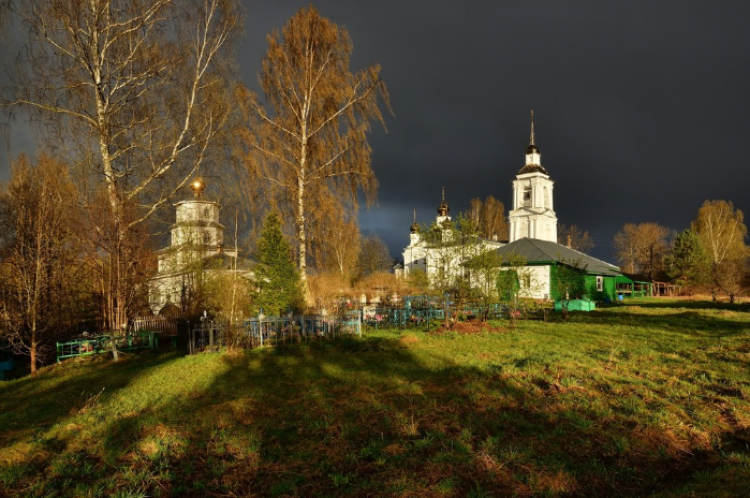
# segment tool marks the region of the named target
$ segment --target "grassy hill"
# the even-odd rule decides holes
[[[43,370],[39,376],[0,384],[0,495],[19,496],[492,496],[746,496],[750,485],[750,313],[746,310],[666,307],[644,304],[573,315],[567,322],[524,322],[513,330],[468,334],[381,330],[367,332],[362,339],[309,343],[267,350],[186,357],[174,352],[134,355],[116,364],[103,357],[66,362]]]

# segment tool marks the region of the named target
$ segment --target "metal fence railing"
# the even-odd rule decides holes
[[[206,320],[194,325],[190,331],[188,353],[193,354],[200,351],[215,351],[223,347],[232,346],[242,348],[250,348],[274,346],[281,343],[319,339],[331,339],[347,335],[362,336],[362,324],[360,311],[354,311],[340,316],[300,315],[281,317],[261,317],[249,319],[241,324],[231,324],[222,321]]]
[[[94,335],[84,335],[70,341],[56,343],[56,351],[57,361],[67,358],[106,353],[113,351],[113,341],[118,351],[127,352],[146,349],[154,350],[158,343],[157,335],[160,333],[156,331],[131,331],[124,334]]]
[[[441,321],[445,319],[445,309],[438,307],[419,308],[415,307],[405,308],[374,308],[370,307],[363,312],[363,321],[366,326],[377,328],[403,328],[428,323],[432,320]],[[459,316],[466,317],[484,317],[486,312],[488,319],[499,319],[508,317],[508,308],[500,305],[492,305],[486,308],[475,306],[464,306],[459,309]]]

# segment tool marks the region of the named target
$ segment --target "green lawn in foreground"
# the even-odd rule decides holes
[[[491,496],[748,496],[750,478],[750,313],[743,311],[622,306],[572,316],[567,322],[521,322],[515,330],[469,335],[415,331],[369,331],[364,338],[288,346],[279,349],[185,357],[175,353],[141,354],[115,364],[103,357],[68,362],[44,370],[38,378],[0,383],[0,495],[21,496]]]

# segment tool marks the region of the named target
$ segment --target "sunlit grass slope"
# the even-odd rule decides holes
[[[649,307],[645,304],[574,315],[566,322],[521,322],[516,329],[484,334],[427,334],[422,331],[369,331],[363,339],[313,343],[247,353],[185,357],[172,353],[138,355],[116,364],[103,358],[72,361],[45,370],[38,378],[0,383],[0,493],[12,496],[544,496],[747,496],[750,485],[750,314],[746,311]]]

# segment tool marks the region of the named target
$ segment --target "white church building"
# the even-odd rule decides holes
[[[510,243],[523,238],[530,238],[557,242],[557,218],[553,209],[553,188],[554,184],[546,170],[541,164],[541,154],[535,143],[533,110],[531,116],[530,143],[526,151],[526,161],[513,182],[513,207],[509,214],[510,233],[508,239]],[[454,251],[453,257],[446,257],[446,252],[451,250],[444,244],[437,245],[428,241],[421,233],[415,218],[410,230],[410,243],[403,251],[403,265],[398,265],[395,269],[397,276],[407,277],[415,270],[424,271],[430,279],[446,265],[446,259],[453,260],[448,265],[453,273],[459,271],[462,260],[474,255],[461,255]],[[442,201],[437,210],[438,214],[435,221],[435,226],[440,227],[447,223],[451,223],[450,208],[445,199],[444,189]],[[475,246],[474,251],[479,253],[500,248],[507,244],[497,240],[483,239]]]
[[[193,295],[201,280],[206,280],[218,275],[235,273],[248,278],[252,276],[248,261],[238,257],[236,249],[226,249],[224,243],[224,226],[219,221],[220,203],[202,198],[206,186],[204,181],[199,178],[190,183],[194,197],[176,203],[176,221],[170,228],[170,246],[157,251],[158,267],[157,274],[149,280],[149,304],[153,314],[160,314],[163,310],[172,309],[181,312]]]
[[[475,254],[459,254],[457,248],[450,259],[448,272],[455,276],[459,275],[465,261],[486,251],[496,251],[505,261],[511,255],[522,256],[526,262],[524,266],[513,269],[518,273],[521,296],[538,299],[559,298],[560,291],[556,276],[562,266],[573,267],[590,288],[587,294],[596,299],[613,299],[620,285],[627,285],[632,282],[622,275],[618,267],[592,257],[558,243],[557,222],[553,199],[554,183],[541,162],[541,153],[535,142],[534,115],[532,110],[530,140],[525,156],[525,163],[513,179],[513,193],[512,208],[508,214],[509,227],[508,242],[504,243],[493,240],[482,240],[476,245]],[[410,243],[403,251],[403,265],[398,265],[395,269],[397,275],[406,277],[416,269],[424,271],[432,283],[438,271],[444,272],[446,244],[429,243],[420,233],[416,218],[411,227]],[[435,223],[439,227],[451,221],[448,205],[443,198]]]
[[[448,229],[452,221],[449,204],[445,200],[445,193],[443,189],[442,201],[437,210],[438,214],[433,225],[434,229],[441,230],[439,242],[420,233],[420,228],[416,220],[416,212],[410,230],[410,244],[403,251],[403,265],[397,265],[395,272],[398,277],[407,277],[416,270],[425,272],[428,278],[432,281],[439,274],[445,277],[454,277],[461,269],[461,263],[468,258],[475,256],[492,249],[503,247],[503,243],[496,240],[484,239],[478,239],[469,248],[465,245],[453,244],[449,237],[453,235]]]

